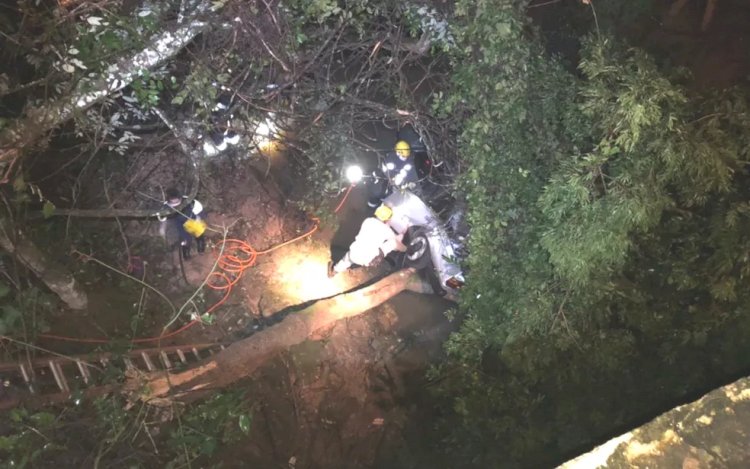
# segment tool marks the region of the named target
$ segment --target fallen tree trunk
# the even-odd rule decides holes
[[[6,228],[5,223],[0,220],[0,248],[8,252],[31,271],[70,308],[76,310],[86,309],[88,302],[87,295],[80,287],[70,271],[63,266],[51,260],[30,241],[19,234],[15,236],[11,230]]]
[[[339,320],[356,316],[378,306],[404,290],[425,291],[425,287],[414,269],[406,269],[394,273],[367,287],[318,302],[296,313],[291,314],[278,324],[232,344],[224,350],[190,369],[175,373],[163,372],[151,373],[145,377],[133,378],[126,384],[125,389],[130,392],[142,392],[137,398],[146,401],[167,397],[188,401],[194,396],[199,397],[202,390],[224,387],[248,376],[279,353],[316,336]]]

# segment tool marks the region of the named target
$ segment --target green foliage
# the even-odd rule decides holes
[[[170,433],[166,443],[175,456],[165,467],[171,468],[192,464],[197,458],[211,458],[222,445],[236,442],[249,433],[252,422],[252,411],[249,409],[243,392],[234,391],[219,393],[213,396],[206,401],[193,406],[179,419],[177,428],[173,429]]]
[[[159,104],[160,99],[160,95],[165,89],[165,81],[167,86],[175,84],[170,80],[164,80],[157,77],[152,77],[149,72],[145,72],[139,79],[133,81],[130,87],[134,90],[134,95],[138,102],[144,109],[148,109]]]
[[[67,74],[80,76],[101,73],[104,65],[110,63],[125,51],[140,48],[146,39],[160,27],[159,17],[165,6],[153,3],[150,9],[143,8],[133,10],[123,5],[122,0],[111,0],[102,8],[75,10],[75,14],[59,14],[65,9],[51,8],[41,2],[19,2],[18,8],[24,19],[13,26],[22,37],[20,47],[5,50],[12,55],[24,54],[27,62],[40,72],[46,73],[62,71]],[[58,94],[64,89],[59,83],[53,87]]]
[[[219,90],[218,86],[225,84],[229,79],[229,75],[224,72],[217,74],[207,66],[200,62],[195,62],[189,74],[185,79],[181,88],[172,100],[172,104],[180,105],[190,103],[197,105],[197,112],[205,116],[210,115],[210,110],[214,107],[217,96]]]
[[[646,232],[658,225],[665,210],[682,205],[688,207],[704,204],[710,195],[730,191],[733,175],[740,167],[738,157],[742,142],[731,138],[724,132],[692,121],[694,107],[705,108],[700,99],[689,100],[685,92],[664,77],[647,54],[639,50],[617,50],[607,41],[590,41],[585,46],[581,69],[585,78],[581,91],[580,112],[593,124],[590,133],[594,140],[590,149],[578,151],[565,161],[546,186],[540,204],[550,226],[542,238],[542,245],[550,252],[550,259],[559,274],[575,285],[583,286],[594,278],[603,279],[614,269],[622,268],[632,248],[633,234]]]
[[[378,2],[371,0],[349,0],[342,2],[339,0],[292,0],[289,4],[290,8],[295,12],[297,16],[309,21],[321,24],[347,21],[355,23],[362,23],[375,16],[379,15],[383,9],[383,2]]]
[[[603,35],[582,40],[578,75],[564,68],[558,58],[546,56],[524,10],[527,1],[456,2],[458,52],[454,59],[454,88],[435,99],[436,114],[461,116],[461,156],[466,168],[459,182],[469,206],[470,234],[467,283],[461,298],[463,326],[446,344],[450,359],[436,373],[442,380],[437,394],[453,412],[445,421],[444,437],[456,459],[474,466],[491,466],[499,460],[549,465],[536,447],[566,452],[616,421],[627,418],[628,395],[648,392],[657,395],[670,377],[663,367],[689,363],[684,357],[712,347],[712,332],[732,321],[748,322],[735,312],[746,311],[750,299],[741,286],[749,272],[750,235],[746,164],[750,142],[750,123],[746,97],[739,89],[700,95],[689,89],[684,71],[660,68],[649,54]],[[682,380],[699,379],[700,371],[687,368]],[[612,386],[602,390],[593,376],[605,377]]]
[[[12,331],[20,329],[22,326],[22,314],[16,306],[12,304],[4,304],[0,306],[0,311],[3,315],[0,315],[0,335],[6,335]],[[7,288],[4,284],[3,288]]]
[[[57,420],[53,414],[43,411],[33,413],[23,408],[17,408],[9,411],[3,418],[7,418],[6,423],[13,429],[7,436],[0,435],[0,460],[5,461],[6,467],[12,467],[22,469],[35,466],[42,461],[48,453],[61,449],[61,447],[53,442],[48,441],[45,435],[56,426]]]
[[[115,8],[99,9],[95,15],[86,15],[80,18],[81,21],[75,23],[75,31],[72,35],[73,40],[67,52],[83,64],[78,67],[88,71],[100,71],[102,64],[110,63],[112,58],[126,50],[141,48],[149,37],[161,27],[157,11],[146,15],[144,10],[136,11],[129,14],[125,14]]]
[[[42,209],[42,213],[45,219],[51,217],[53,214],[56,208],[54,204],[51,201],[47,200],[43,203]]]
[[[320,210],[324,203],[330,201],[330,197],[339,193],[345,183],[343,176],[344,167],[349,163],[357,163],[356,156],[352,150],[350,137],[342,130],[347,128],[344,117],[330,115],[323,118],[316,129],[311,129],[306,137],[307,148],[305,154],[309,162],[301,175],[307,182],[304,189],[304,194],[299,194],[300,208],[313,213],[320,218],[331,217],[329,209]]]
[[[140,424],[137,418],[132,414],[126,411],[123,400],[116,396],[107,396],[94,400],[93,404],[96,414],[96,418],[95,423],[97,428],[98,442],[101,448],[109,449],[122,442],[126,436],[126,432],[133,427]]]
[[[228,391],[217,393],[205,401],[185,408],[157,409],[147,405],[129,406],[122,396],[114,395],[98,398],[90,404],[83,402],[65,409],[34,412],[21,408],[14,409],[5,414],[0,436],[0,460],[15,467],[36,467],[41,464],[47,466],[93,457],[101,467],[188,467],[210,467],[212,459],[224,445],[236,442],[248,435],[252,427],[252,411],[242,391]]]
[[[0,335],[19,336],[41,332],[46,332],[49,328],[47,321],[50,313],[57,305],[55,297],[50,293],[45,292],[35,287],[30,287],[12,291],[9,285],[5,283],[0,283]]]
[[[502,342],[506,334],[515,326],[533,328],[544,322],[555,301],[555,286],[546,254],[539,244],[542,214],[537,205],[540,190],[562,152],[561,147],[576,141],[581,119],[569,110],[576,97],[574,79],[555,63],[544,59],[537,48],[523,39],[525,21],[509,2],[496,2],[473,12],[463,28],[456,28],[462,44],[482,44],[480,48],[463,47],[465,57],[458,57],[454,75],[456,93],[443,99],[444,112],[467,112],[461,137],[462,156],[469,167],[458,181],[470,207],[468,219],[472,229],[469,244],[468,268],[472,279],[462,297],[462,305],[483,324],[492,324],[491,334],[480,334],[489,342]],[[457,9],[468,13],[469,2],[458,2]]]
[[[5,303],[0,305],[0,312],[3,312],[0,316],[0,335],[6,335],[12,331],[19,329],[22,325],[22,314],[14,302],[6,302],[11,290],[9,286],[4,283],[0,283],[0,302]]]
[[[440,51],[451,54],[455,45],[455,41],[450,31],[447,19],[442,17],[436,9],[425,6],[419,6],[415,4],[408,4],[405,9],[404,14],[404,22],[410,36],[416,38],[420,38],[424,35],[432,41],[432,46],[435,51]]]
[[[312,1],[299,3],[295,3],[294,6],[301,9],[304,15],[315,19],[317,22],[322,23],[330,17],[334,16],[338,16],[342,14],[343,10],[339,5],[338,0],[314,0]]]

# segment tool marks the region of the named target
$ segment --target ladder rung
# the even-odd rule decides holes
[[[30,375],[25,366],[23,363],[19,363],[19,368],[21,372],[23,378],[25,382],[26,383],[30,393],[34,394],[35,390],[31,380]]]
[[[52,360],[49,360],[49,367],[51,371],[60,390],[64,392],[69,392],[69,388],[65,377],[58,363]]]
[[[187,363],[186,357],[181,349],[177,349],[176,352],[179,358],[182,363]]]
[[[162,363],[166,370],[167,369],[171,369],[172,365],[170,360],[166,352],[164,351],[160,351],[159,355]]]
[[[27,372],[24,364],[23,363],[19,363],[19,367],[23,378],[26,383],[29,384],[30,384],[30,379]]]
[[[88,364],[84,364],[82,361],[77,359],[76,362],[77,365],[85,384],[90,384],[91,378],[91,376],[88,369]]]
[[[200,360],[201,358],[199,354],[197,349],[194,347],[193,346],[192,351],[193,353],[196,358],[196,359]]]
[[[155,371],[155,367],[149,356],[145,352],[141,352],[141,354],[140,354],[143,359],[144,363],[145,363],[148,370],[149,371]]]

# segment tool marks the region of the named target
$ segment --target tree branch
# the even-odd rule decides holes
[[[54,216],[68,216],[86,218],[148,218],[168,216],[176,211],[180,211],[186,207],[196,196],[200,185],[200,170],[198,162],[200,158],[200,153],[198,149],[190,144],[184,132],[160,109],[154,108],[153,110],[170,129],[174,134],[182,150],[188,158],[193,169],[193,178],[189,194],[180,206],[174,209],[162,206],[159,210],[148,209],[57,209],[51,214]]]
[[[142,72],[158,66],[176,55],[199,34],[209,28],[209,21],[194,18],[182,24],[172,26],[153,37],[144,49],[122,58],[115,63],[108,66],[98,78],[81,80],[73,94],[42,106],[30,109],[9,128],[0,133],[0,166],[7,168],[17,158],[22,150],[76,114],[84,111],[107,96],[124,88],[134,81]],[[207,11],[209,3],[205,3],[204,7],[195,9],[199,12]]]
[[[191,369],[178,372],[159,372],[148,374],[146,387],[137,379],[132,379],[126,385],[126,390],[137,392],[147,388],[147,395],[138,397],[144,400],[158,399],[171,394],[183,400],[189,400],[195,393],[209,386],[213,388],[223,387],[250,375],[278,353],[306,340],[318,337],[322,331],[330,327],[337,321],[359,315],[383,303],[404,290],[425,291],[414,269],[406,269],[392,274],[367,287],[316,302],[300,311],[290,314],[279,323],[240,341],[236,342]]]

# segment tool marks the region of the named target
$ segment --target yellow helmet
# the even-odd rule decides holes
[[[401,159],[405,159],[409,157],[411,152],[410,146],[407,142],[403,140],[399,140],[395,145],[394,149],[396,153]]]
[[[385,205],[381,204],[375,211],[374,215],[378,219],[384,222],[386,222],[391,219],[393,213],[391,208]]]

